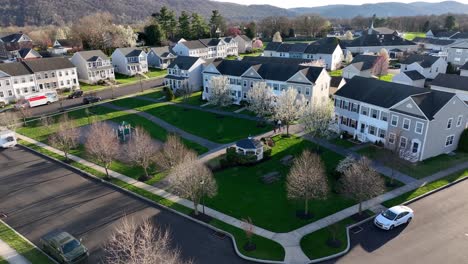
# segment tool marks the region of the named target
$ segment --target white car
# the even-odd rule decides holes
[[[390,208],[378,215],[374,220],[374,224],[378,227],[385,230],[391,230],[395,227],[403,224],[407,224],[411,221],[414,216],[414,213],[412,209],[406,206],[399,205]]]

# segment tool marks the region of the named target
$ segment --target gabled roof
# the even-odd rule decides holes
[[[461,70],[468,70],[468,62],[464,64],[460,69]]]
[[[376,27],[378,28],[373,28],[374,31],[378,34],[393,34],[397,31],[386,27]]]
[[[452,74],[445,74],[439,73],[436,78],[432,81],[431,85],[449,88],[459,90],[468,91],[468,77]]]
[[[17,42],[26,34],[20,33],[13,33],[15,34],[10,34],[2,37],[1,40],[4,42],[8,42],[12,43]]]
[[[304,53],[308,46],[308,43],[296,43],[291,47],[290,52]]]
[[[436,45],[443,46],[447,46],[452,44],[455,43],[456,40],[452,39],[441,39],[429,38],[415,37],[417,38],[413,39],[413,42],[419,43]]]
[[[252,42],[252,40],[248,37],[245,35],[239,35],[239,37],[241,37],[244,41],[248,42]]]
[[[353,59],[350,65],[352,65],[356,68],[361,71],[372,69],[379,58],[379,56],[373,55],[364,55],[360,54]]]
[[[264,50],[267,51],[275,51],[283,44],[280,42],[271,42],[269,43],[268,43]]]
[[[356,76],[351,79],[339,90],[335,94],[335,95],[355,100],[384,108],[388,108],[405,99],[410,96],[427,92],[428,89],[401,84],[383,81],[359,76]]]
[[[237,76],[241,76],[244,73],[251,67],[255,65],[259,65],[261,64],[253,61],[252,62],[246,61],[245,61],[223,60],[221,61],[220,61],[216,64],[214,64],[218,71],[223,75]]]
[[[120,50],[125,57],[137,57],[141,55],[144,51],[142,49],[129,47],[130,48],[118,48],[118,50]]]
[[[57,39],[56,41],[63,47],[70,47],[68,48],[75,47],[80,47],[82,46],[82,42],[81,40],[69,39]]]
[[[347,47],[358,47],[379,46],[404,46],[415,45],[417,44],[413,42],[391,34],[377,35],[374,34],[370,35],[364,35],[347,43]]]
[[[84,58],[83,59],[89,62],[91,62],[95,61],[99,58],[104,59],[108,59],[108,55],[107,57],[101,50],[93,50],[89,51],[81,51],[76,53],[80,55]]]
[[[276,51],[279,52],[288,52],[290,51],[294,44],[290,43],[282,43],[277,49]]]
[[[341,45],[341,41],[338,39],[334,37],[327,37],[329,38],[324,38],[310,44],[305,51],[305,53],[310,54],[332,54],[336,49],[338,45]]]
[[[177,56],[175,54],[169,46],[165,46],[161,47],[153,47],[149,49],[152,51],[160,57],[162,58],[171,57],[171,56],[173,57]]]
[[[13,63],[1,63],[0,66],[0,71],[1,71],[11,76],[14,76],[29,75],[33,73],[22,63],[20,62],[15,62]]]
[[[18,51],[19,56],[24,59],[24,58],[29,55],[27,54],[31,54],[36,58],[42,58],[42,57],[38,52],[33,49],[27,48],[23,48]]]
[[[173,68],[177,65],[178,68],[182,70],[188,70],[201,58],[197,57],[183,56],[179,56],[167,67],[169,68]]]
[[[295,64],[297,65],[302,64],[306,64],[311,62],[311,59],[290,58],[281,57],[277,57],[257,56],[246,56],[241,60],[244,61],[262,63],[274,63],[291,64]]]
[[[330,87],[338,87],[343,80],[344,78],[340,76],[332,76],[331,79],[330,83]]]
[[[426,68],[430,68],[434,63],[440,59],[440,57],[437,57],[428,55],[424,55],[414,54],[415,55],[411,55],[399,63],[404,64],[408,64],[417,63],[422,66],[420,67]]]
[[[54,70],[71,68],[75,68],[75,67],[68,58],[62,58],[56,57],[58,58],[46,58],[34,60],[26,61],[22,62],[33,72],[38,72]]]
[[[206,47],[213,46],[217,46],[221,40],[222,39],[213,38],[210,38],[206,39],[200,39],[199,41],[205,45]]]
[[[263,145],[261,141],[251,138],[246,138],[248,139],[243,139],[236,142],[236,146],[243,149],[257,149],[262,147]]]
[[[415,70],[410,70],[412,71],[406,71],[401,73],[404,74],[410,78],[410,79],[414,81],[418,80],[422,80],[426,78],[422,75],[422,74]]]
[[[438,112],[452,99],[455,94],[441,91],[434,90],[430,90],[430,91],[422,94],[410,96],[429,120],[434,120],[434,115]]]
[[[192,41],[188,41],[180,42],[188,48],[191,49],[199,49],[206,48],[206,44],[205,46],[201,41],[197,40],[190,40]]]
[[[222,38],[224,42],[229,43],[231,43],[231,41],[235,42],[233,37],[226,37]]]
[[[453,40],[460,39],[468,39],[468,32],[460,32],[451,37],[451,39],[455,39]]]

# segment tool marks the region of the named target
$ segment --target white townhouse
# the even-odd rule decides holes
[[[67,58],[44,58],[34,60],[10,63],[0,64],[0,98],[3,98],[10,102],[18,99],[26,95],[53,90],[68,89],[79,89],[79,85],[76,68],[74,66]]]
[[[177,56],[172,50],[170,47],[166,46],[162,47],[153,47],[149,49],[148,56],[148,65],[153,68],[163,69],[167,69],[168,66],[174,61]]]
[[[72,56],[71,61],[77,69],[78,75],[79,80],[85,83],[94,84],[107,80],[115,80],[114,69],[111,62],[110,58],[103,53],[102,51],[98,50],[93,50],[89,51],[83,51],[77,52]]]
[[[358,76],[370,78],[374,77],[374,68],[379,58],[379,56],[373,55],[356,55],[358,56],[354,57],[351,63],[343,69],[342,73],[342,77],[349,79],[353,78],[354,76]]]
[[[436,90],[448,92],[455,93],[464,101],[468,104],[468,76],[463,76],[452,74],[440,74],[431,82],[431,89]]]
[[[253,44],[252,39],[251,39],[245,35],[238,35],[234,37],[234,39],[237,43],[238,51],[238,53],[244,53],[249,52],[253,49],[252,42]]]
[[[195,57],[199,57],[205,59],[220,58],[224,58],[231,55],[236,57],[238,54],[237,43],[234,39],[230,38],[226,39],[222,38],[212,38],[206,39],[192,40],[188,41],[182,38],[177,43],[173,48],[174,53],[178,55]],[[229,43],[225,42],[229,40]]]
[[[414,54],[401,61],[400,60],[401,68],[401,72],[410,71],[416,70],[427,79],[433,79],[440,73],[446,73],[447,68],[448,64],[443,58],[434,56]]]
[[[355,77],[335,93],[335,114],[341,132],[345,131],[361,142],[383,142],[386,148],[395,149],[400,153],[401,157],[413,162],[420,161],[456,150],[460,136],[465,127],[468,115],[468,107],[456,94],[399,84],[361,77]]]
[[[392,82],[402,84],[404,84],[417,87],[424,87],[425,85],[426,78],[420,73],[416,70],[411,70],[407,71],[403,71],[398,74],[397,74],[392,78]]]
[[[447,61],[458,67],[462,66],[463,65],[468,62],[468,40],[458,42],[452,45],[448,50],[448,54]]]
[[[202,73],[203,65],[206,61],[204,59],[197,57],[183,56],[179,56],[167,67],[167,74],[164,80],[166,86],[170,88],[175,92],[179,89],[190,89],[190,91],[197,91],[201,90],[202,84]]]
[[[269,63],[259,63],[252,61],[241,61],[223,60],[221,61],[215,61],[209,64],[203,69],[203,91],[202,95],[203,99],[209,100],[211,91],[211,78],[218,76],[225,76],[229,79],[232,98],[234,104],[238,104],[243,100],[247,100],[247,93],[253,87],[254,83],[260,82],[264,82],[272,88],[274,95],[278,96],[283,91],[289,88],[297,89],[298,93],[303,95],[311,103],[320,103],[326,101],[329,95],[330,81],[330,77],[325,69],[321,67],[308,66],[293,64]]]
[[[113,52],[111,56],[112,60],[112,63],[114,67],[114,71],[123,75],[132,76],[148,72],[148,68],[147,55],[142,49],[130,47],[131,48],[118,48]]]
[[[331,70],[335,70],[341,67],[343,56],[343,51],[340,45],[340,40],[333,37],[324,38],[310,44],[304,43],[286,43],[270,42],[266,47],[264,51],[264,56],[269,57],[294,58],[297,59],[307,59],[313,61],[323,61],[326,69]]]

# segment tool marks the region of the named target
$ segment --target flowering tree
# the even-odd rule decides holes
[[[314,137],[327,137],[334,132],[330,129],[334,123],[334,119],[333,115],[334,111],[333,101],[329,100],[324,103],[314,103],[307,106],[303,116],[301,119],[301,123],[303,123],[305,127],[305,131],[309,134]]]
[[[286,126],[287,130],[287,135],[289,135],[289,127],[292,122],[302,117],[306,106],[306,101],[303,95],[299,95],[296,89],[291,87],[286,90],[282,91],[281,95],[277,97],[276,104],[275,104],[273,117],[277,120],[281,120]]]
[[[247,97],[249,104],[247,107],[247,109],[262,117],[267,117],[273,113],[274,102],[273,89],[267,85],[266,82],[256,82],[251,89],[247,92]]]
[[[209,99],[210,103],[214,105],[225,106],[229,105],[232,103],[232,99],[231,94],[229,87],[229,79],[225,76],[215,76],[210,79],[210,86]]]

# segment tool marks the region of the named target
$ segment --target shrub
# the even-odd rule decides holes
[[[164,90],[166,98],[169,101],[173,101],[175,98],[175,96],[172,90],[173,89],[167,88],[169,87],[164,87]]]
[[[272,153],[272,149],[270,148],[265,148],[264,152],[263,153],[264,159],[268,159],[270,158]]]
[[[462,133],[460,137],[459,143],[458,146],[458,150],[464,152],[468,153],[468,129],[465,129]]]

